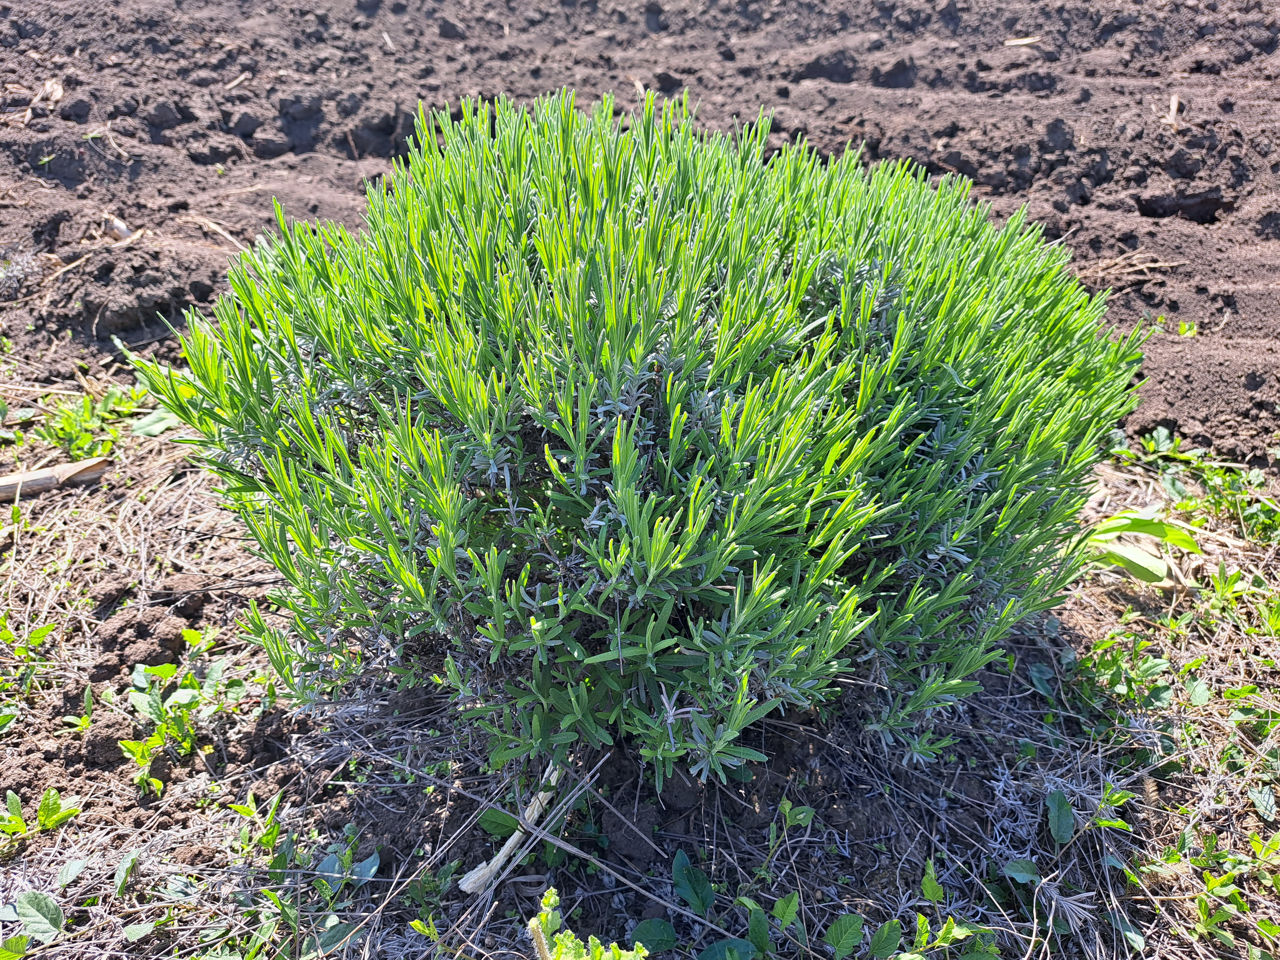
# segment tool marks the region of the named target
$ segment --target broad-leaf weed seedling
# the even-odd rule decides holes
[[[176,664],[136,665],[132,674],[132,687],[128,699],[133,711],[152,728],[144,739],[119,741],[122,751],[139,766],[134,781],[144,790],[158,795],[163,789],[163,783],[151,774],[152,763],[162,751],[169,751],[177,758],[189,757],[198,750],[199,727],[220,711],[228,709],[245,696],[246,686],[243,679],[226,676],[227,661],[220,658],[198,671],[193,663],[184,668]],[[197,631],[187,630],[182,634],[192,652],[208,651],[211,640]]]
[[[49,412],[33,433],[50,444],[62,447],[74,459],[78,459],[108,455],[121,437],[117,422],[134,414],[145,401],[147,393],[144,387],[125,388],[112,383],[99,400],[89,396],[48,402]]]
[[[19,637],[9,626],[7,612],[0,615],[0,695],[27,697],[42,681],[42,673],[50,661],[43,650],[56,629],[56,625],[48,624],[31,630],[23,637]]]
[[[30,823],[22,816],[22,805],[20,797],[11,790],[6,792],[4,817],[0,821],[0,832],[6,835],[7,839],[0,853],[8,853],[23,840],[34,833],[57,829],[80,813],[79,800],[71,797],[63,798],[57,789],[50,787],[44,791],[38,803],[35,823]]]
[[[283,832],[279,819],[282,794],[278,794],[263,808],[250,793],[246,803],[228,806],[247,820],[240,831],[240,849],[249,877],[241,905],[252,932],[234,935],[223,927],[205,932],[207,943],[218,943],[223,955],[240,960],[268,957],[312,958],[338,949],[358,933],[357,925],[341,920],[341,914],[352,907],[353,897],[373,879],[381,862],[377,851],[359,861],[355,859],[358,835],[353,825],[348,824],[341,839],[313,854],[293,832]],[[256,859],[259,854],[267,858],[264,866]]]
[[[562,929],[562,918],[558,910],[559,898],[553,887],[546,891],[542,899],[540,913],[528,922],[528,929],[534,945],[536,960],[643,960],[650,954],[642,945],[628,951],[615,944],[605,946],[593,936],[584,944],[571,930]]]
[[[809,827],[813,820],[815,812],[813,808],[808,806],[795,806],[789,798],[784,798],[779,802],[782,824],[780,829],[777,819],[771,820],[769,826],[769,848],[764,861],[757,870],[757,879],[772,881],[771,866],[790,829]]]
[[[90,728],[92,721],[94,702],[93,698],[92,687],[87,684],[84,692],[82,704],[82,713],[78,715],[67,715],[62,717],[63,722],[68,726],[66,732],[82,735]]]

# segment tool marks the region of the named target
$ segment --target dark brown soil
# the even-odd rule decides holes
[[[363,185],[400,149],[420,100],[434,108],[468,95],[527,97],[568,84],[588,98],[613,90],[625,106],[640,85],[673,94],[687,88],[711,126],[774,110],[779,140],[806,136],[825,152],[864,142],[868,158],[912,156],[934,173],[961,172],[1002,215],[1022,204],[1075,251],[1095,287],[1115,287],[1113,318],[1122,326],[1160,315],[1172,331],[1149,344],[1143,407],[1128,426],[1137,433],[1161,424],[1259,465],[1277,440],[1280,363],[1275,341],[1280,253],[1277,16],[1268,4],[1246,1],[1001,3],[999,15],[972,0],[903,0],[864,5],[768,3],[664,3],[446,4],[328,0],[300,7],[270,2],[127,0],[73,4],[27,0],[0,6],[0,71],[10,123],[0,127],[0,243],[48,257],[17,290],[22,301],[0,312],[7,334],[26,356],[42,356],[49,378],[64,377],[73,354],[95,363],[113,356],[103,338],[151,341],[189,305],[208,305],[233,246],[270,227],[272,196],[294,217],[328,217],[358,223]],[[16,123],[46,80],[61,84],[61,98]],[[107,215],[144,234],[123,244],[104,233]],[[48,352],[48,337],[68,330],[79,348]],[[1197,325],[1195,338],[1177,337],[1178,322]],[[46,285],[39,279],[76,263]]]
[[[806,137],[828,154],[862,142],[868,159],[912,157],[934,174],[963,173],[1001,217],[1022,206],[1073,251],[1089,286],[1113,289],[1112,318],[1121,328],[1164,317],[1147,350],[1142,406],[1126,425],[1133,436],[1161,426],[1255,466],[1273,466],[1280,441],[1280,278],[1280,23],[1271,5],[1257,0],[1070,0],[1052,5],[1020,0],[994,6],[971,0],[883,0],[874,4],[559,0],[551,3],[324,0],[296,6],[267,0],[0,0],[0,336],[0,378],[58,387],[119,376],[120,353],[112,339],[175,357],[166,327],[223,290],[227,259],[273,223],[272,197],[294,218],[331,218],[358,226],[365,188],[402,149],[420,100],[433,109],[475,95],[525,98],[568,85],[588,100],[611,91],[628,107],[641,87],[691,95],[706,123],[717,128],[771,110],[777,143]],[[104,533],[70,580],[92,609],[81,621],[83,682],[118,686],[133,664],[172,661],[185,629],[228,624],[252,591],[225,589],[231,574],[261,577],[234,543],[186,552],[177,566],[121,552]],[[741,792],[735,830],[767,825],[790,782],[808,777],[820,810],[865,876],[895,869],[898,833],[873,781],[851,784],[805,753],[828,747],[781,727],[774,773]],[[631,770],[602,776],[614,807],[594,828],[612,860],[644,873],[687,840],[693,850],[722,823],[703,789],[673,787],[659,805],[638,795]],[[58,736],[53,716],[0,765],[0,790],[37,782],[83,793],[130,793],[117,741],[133,731],[122,715],[104,711],[81,742]],[[116,510],[153,474],[180,474],[180,460],[156,443],[132,445],[95,507]],[[278,757],[287,735],[268,718],[231,747],[219,770],[246,772]],[[259,794],[287,787],[306,772],[283,764],[256,781]],[[207,855],[194,841],[172,852],[180,863]],[[16,409],[32,397],[0,386],[0,396]],[[954,793],[979,796],[985,787],[960,779]],[[0,446],[0,468],[12,467],[15,453]]]

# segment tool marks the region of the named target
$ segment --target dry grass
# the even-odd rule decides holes
[[[248,553],[209,485],[169,440],[126,439],[106,484],[58,491],[24,506],[3,553],[3,603],[16,634],[50,622],[59,625],[36,684],[4,745],[23,745],[28,774],[82,796],[84,812],[60,830],[31,839],[0,868],[0,903],[27,889],[55,890],[74,924],[40,956],[201,956],[217,942],[244,950],[272,916],[265,889],[302,905],[298,932],[278,925],[263,956],[295,956],[330,914],[351,925],[335,956],[418,957],[434,948],[407,924],[430,916],[441,934],[437,952],[466,957],[526,956],[522,923],[546,885],[556,884],[576,927],[621,941],[643,914],[664,916],[697,947],[744,930],[746,911],[733,901],[747,895],[766,905],[794,890],[811,944],[834,918],[852,910],[872,924],[920,912],[938,921],[947,915],[992,929],[1008,958],[1155,956],[1208,960],[1224,948],[1209,936],[1191,936],[1204,883],[1202,867],[1186,862],[1143,872],[1183,839],[1202,852],[1211,833],[1222,850],[1247,851],[1249,835],[1270,833],[1249,793],[1276,775],[1276,735],[1239,720],[1240,708],[1280,713],[1275,693],[1280,644],[1259,611],[1277,595],[1277,549],[1247,541],[1234,517],[1193,511],[1204,556],[1171,558],[1179,574],[1166,589],[1137,588],[1118,574],[1102,573],[1079,585],[1057,615],[1009,642],[1010,663],[986,671],[983,691],[956,708],[947,722],[958,741],[944,764],[923,768],[905,763],[863,732],[864,691],[851,683],[841,719],[825,725],[803,716],[762,725],[758,745],[776,759],[751,782],[681,788],[660,797],[648,790],[625,749],[582,758],[557,787],[554,803],[495,882],[475,897],[424,882],[452,870],[453,881],[499,846],[478,824],[489,807],[517,814],[540,786],[486,773],[481,751],[452,732],[448,704],[429,691],[398,691],[382,665],[370,665],[362,697],[285,720],[271,702],[264,657],[235,640],[235,615],[276,578]],[[250,694],[201,729],[206,755],[178,761],[161,798],[142,798],[127,769],[86,765],[74,736],[54,733],[101,661],[119,587],[130,606],[176,608],[175,570],[207,600],[192,627],[220,627],[231,671],[249,682]],[[1133,463],[1102,468],[1090,518],[1168,501],[1155,467]],[[356,861],[380,849],[380,870],[331,904],[317,891],[316,864],[328,849],[348,850]],[[282,797],[277,820],[302,852],[271,877],[266,870],[275,845],[257,842],[267,824],[231,810],[250,794]],[[670,859],[683,848],[718,886],[712,918],[697,917],[672,889]],[[1168,699],[1155,707],[1139,683],[1119,694],[1108,669],[1135,670],[1144,655],[1169,662],[1149,684],[1169,683]],[[96,683],[98,722],[133,720],[124,674]],[[1072,804],[1077,828],[1068,843],[1056,843],[1047,826],[1046,802],[1057,790]],[[35,398],[82,391],[84,384],[41,385],[14,363],[12,396]],[[1224,600],[1209,582],[1220,564],[1244,571],[1248,589]],[[812,824],[779,832],[782,799],[816,810]],[[795,926],[774,936],[779,956],[829,955],[802,943]],[[1275,915],[1275,894],[1246,877],[1246,898],[1254,912]],[[1014,883],[1003,872],[1013,860],[1034,861],[1039,882]],[[946,894],[936,905],[920,892],[928,860]],[[138,851],[137,867],[119,894],[114,872],[127,851]],[[57,891],[58,870],[80,858],[88,865],[65,890]],[[1145,946],[1133,950],[1107,915],[1124,916]],[[236,753],[244,742],[281,752],[273,762]],[[158,922],[151,935],[130,943],[127,925]],[[1235,917],[1224,924],[1244,943],[1257,933]],[[1127,653],[1113,664],[1098,649],[1114,638]],[[1186,677],[1205,683],[1212,697],[1194,703]],[[33,446],[23,456],[28,465],[55,453]],[[1222,693],[1250,686],[1258,691],[1233,700]],[[1118,789],[1134,796],[1109,807]]]

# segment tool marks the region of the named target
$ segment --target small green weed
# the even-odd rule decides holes
[[[352,908],[355,895],[372,880],[381,863],[378,852],[356,862],[357,830],[348,823],[341,839],[327,845],[315,855],[300,843],[295,833],[283,831],[279,819],[281,793],[263,808],[250,793],[246,803],[228,805],[247,820],[240,830],[241,855],[248,861],[261,852],[268,858],[264,869],[250,867],[250,889],[243,907],[251,932],[245,935],[222,928],[207,931],[207,942],[219,944],[220,955],[232,960],[256,960],[260,957],[314,957],[338,949],[359,933],[357,925],[342,920],[340,914]]]
[[[82,712],[78,715],[66,715],[61,718],[68,728],[65,732],[83,735],[90,728],[92,720],[94,703],[91,685],[86,684],[82,704]]]
[[[787,836],[789,830],[800,828],[807,828],[812,822],[815,812],[813,808],[808,806],[794,806],[790,798],[783,798],[779,805],[779,811],[782,815],[782,825],[780,830],[777,818],[769,823],[769,848],[763,863],[756,871],[757,879],[773,882],[771,866]]]
[[[58,790],[51,787],[45,790],[38,805],[35,823],[31,823],[23,818],[21,798],[11,790],[6,792],[5,815],[0,820],[0,831],[8,838],[0,852],[7,853],[23,840],[36,833],[57,829],[80,813],[79,800],[73,797],[63,798]]]
[[[136,665],[133,671],[129,702],[135,713],[152,727],[147,736],[139,740],[119,741],[122,750],[138,767],[134,780],[145,791],[160,794],[164,784],[151,774],[152,763],[163,750],[179,758],[189,757],[197,751],[199,726],[219,712],[230,708],[245,696],[246,686],[244,679],[226,676],[228,662],[221,658],[199,671],[190,666],[184,669],[175,664]],[[186,630],[182,635],[193,651],[208,650],[208,639],[198,631]]]
[[[1189,870],[1202,878],[1201,891],[1194,897],[1195,919],[1181,931],[1193,939],[1210,939],[1222,947],[1237,949],[1243,945],[1229,927],[1230,922],[1246,921],[1261,942],[1273,950],[1280,945],[1280,913],[1276,909],[1280,871],[1280,831],[1266,839],[1255,833],[1248,837],[1248,852],[1235,852],[1222,848],[1217,834],[1189,829],[1181,832],[1175,845],[1165,850],[1161,856],[1141,869],[1143,874],[1168,874]],[[1251,888],[1255,893],[1254,905],[1261,905],[1264,913],[1256,911],[1245,896]]]
[[[1270,543],[1280,541],[1280,503],[1268,493],[1267,478],[1263,471],[1212,459],[1204,449],[1184,447],[1182,440],[1162,426],[1139,440],[1138,449],[1121,451],[1121,459],[1147,466],[1156,471],[1162,487],[1172,502],[1172,509],[1189,514],[1209,514],[1234,523],[1251,542]]]
[[[96,400],[88,395],[59,401],[47,400],[46,405],[50,411],[35,430],[35,435],[48,443],[62,447],[74,459],[109,455],[121,436],[118,422],[134,414],[143,405],[148,393],[143,387],[126,388],[112,384],[101,398]]]
[[[9,612],[0,614],[0,693],[25,697],[44,684],[44,675],[50,662],[45,649],[56,628],[56,624],[46,624],[28,631],[24,636],[19,636],[9,624]],[[0,722],[0,730],[5,725]]]
[[[1108,853],[1108,864],[1126,877],[1129,895],[1168,916],[1166,931],[1203,944],[1201,948],[1264,960],[1280,948],[1280,918],[1275,911],[1280,834],[1220,829],[1218,823],[1227,812],[1273,826],[1277,819],[1276,786],[1280,781],[1280,706],[1274,695],[1280,625],[1280,593],[1271,545],[1280,542],[1280,510],[1266,473],[1215,459],[1161,428],[1120,454],[1120,460],[1154,476],[1166,504],[1141,516],[1173,527],[1177,539],[1169,541],[1158,528],[1129,530],[1185,550],[1184,535],[1205,546],[1206,560],[1184,564],[1176,585],[1166,579],[1159,601],[1125,609],[1118,626],[1075,657],[1066,657],[1069,709],[1087,724],[1090,744],[1127,745],[1117,756],[1121,772],[1144,778],[1148,809],[1164,807],[1156,782],[1202,784],[1199,794],[1187,795],[1165,812],[1182,824],[1175,842],[1163,848],[1142,844],[1143,821],[1132,816],[1134,793],[1110,785],[1085,826],[1126,835],[1123,857]],[[1132,950],[1151,948],[1137,929],[1114,917],[1111,922]],[[1157,565],[1139,557],[1143,570],[1131,570],[1141,580],[1156,582]],[[1136,746],[1132,734],[1136,726],[1145,731]]]
[[[815,937],[797,891],[782,893],[775,882],[770,884],[771,904],[767,907],[756,897],[740,893],[733,901],[717,911],[717,893],[703,869],[696,867],[682,851],[677,853],[671,870],[674,893],[695,914],[722,930],[742,929],[745,935],[717,940],[698,951],[698,960],[728,960],[736,955],[741,960],[771,960],[803,954],[811,948]],[[935,908],[933,918],[917,911],[909,924],[892,917],[869,930],[863,917],[853,913],[837,914],[823,926],[820,940],[833,951],[836,960],[847,958],[866,941],[868,955],[875,960],[944,960],[962,955],[970,960],[999,955],[994,930],[960,922],[935,910],[947,897],[936,875],[932,860],[928,862],[921,882],[920,897]],[[656,953],[672,949],[679,943],[675,926],[665,918],[644,919],[632,933],[637,946]],[[808,822],[801,808],[793,807],[783,817],[792,828]]]
[[[623,949],[615,943],[606,947],[592,935],[585,944],[568,929],[562,929],[562,919],[558,910],[559,898],[554,888],[547,890],[543,897],[539,914],[528,922],[528,930],[533,941],[537,960],[642,960],[649,955],[649,951],[639,944],[632,950]]]

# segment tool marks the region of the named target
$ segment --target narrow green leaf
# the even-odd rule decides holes
[[[926,861],[924,875],[921,888],[923,897],[930,902],[937,903],[941,902],[945,896],[945,891],[937,880],[934,862],[931,858]]]
[[[913,943],[913,949],[918,950],[923,949],[929,941],[931,933],[931,925],[927,917],[923,914],[917,913],[916,931]]]
[[[762,909],[750,909],[748,927],[748,938],[761,956],[769,956],[772,952],[772,941],[769,928],[768,918]]]
[[[1115,911],[1109,911],[1106,915],[1112,926],[1120,933],[1131,949],[1142,952],[1145,948],[1145,939],[1139,930],[1123,913]]]
[[[171,429],[181,426],[182,422],[176,415],[163,407],[137,420],[132,427],[132,432],[136,435],[146,437],[156,437]]]
[[[42,796],[37,810],[37,821],[41,829],[49,829],[55,817],[60,811],[62,806],[59,792],[55,788],[49,787]]]
[[[140,856],[140,851],[134,850],[127,853],[122,859],[115,871],[113,880],[116,896],[122,895]]]

